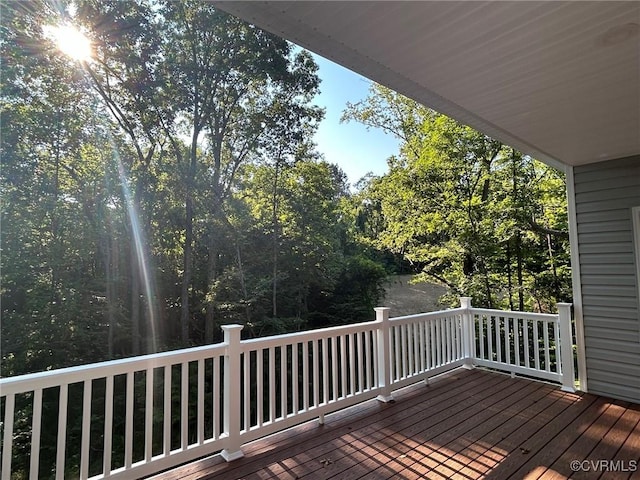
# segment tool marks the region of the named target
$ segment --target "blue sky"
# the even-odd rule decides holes
[[[322,81],[320,87],[321,92],[315,99],[316,104],[326,109],[325,118],[321,123],[315,136],[315,141],[325,160],[331,163],[338,164],[347,175],[350,183],[353,184],[370,171],[379,176],[387,171],[386,159],[398,152],[398,139],[381,131],[372,129],[368,130],[362,125],[352,121],[340,124],[340,118],[347,102],[353,103],[366,98],[370,83],[367,79],[324,58],[313,55],[319,67],[318,74]]]

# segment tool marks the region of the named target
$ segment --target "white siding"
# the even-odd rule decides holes
[[[590,392],[633,401],[640,402],[640,313],[632,215],[632,208],[640,205],[640,156],[582,166],[574,168],[578,238],[580,262],[588,386]]]

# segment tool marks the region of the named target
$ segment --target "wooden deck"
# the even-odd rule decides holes
[[[153,480],[238,479],[477,479],[561,479],[565,478],[604,479],[640,479],[640,406],[587,394],[565,394],[556,386],[476,369],[455,371],[431,381],[428,386],[421,383],[395,393],[395,403],[385,404],[373,400],[328,416],[324,426],[311,422],[244,446],[246,457],[228,464],[217,455],[153,476]],[[572,471],[572,462],[578,462],[579,472]]]

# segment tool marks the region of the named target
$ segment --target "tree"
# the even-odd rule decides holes
[[[548,309],[552,298],[561,301],[567,293],[560,285],[567,282],[567,277],[561,278],[556,267],[567,262],[565,238],[566,212],[562,196],[557,187],[557,176],[548,168],[486,136],[375,84],[368,99],[348,107],[342,119],[359,121],[370,127],[383,127],[402,140],[399,157],[390,159],[388,175],[371,180],[367,189],[367,207],[382,216],[384,227],[376,227],[376,237],[372,239],[379,247],[401,255],[412,264],[416,272],[449,287],[452,296],[473,295],[475,303],[494,308],[508,302],[513,306],[512,293],[517,291],[519,307]],[[555,286],[551,291],[536,280],[551,261]],[[554,210],[544,207],[554,197]],[[547,251],[549,260],[540,257],[539,253]]]

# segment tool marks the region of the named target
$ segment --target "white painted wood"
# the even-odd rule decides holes
[[[180,415],[181,449],[185,451],[188,447],[188,395],[189,373],[189,363],[184,361],[181,365],[181,387],[180,385],[181,396]]]
[[[299,410],[299,396],[298,363],[298,349],[299,343],[295,343],[291,345],[291,355],[292,353],[291,363],[292,367],[291,372],[292,377],[291,380],[291,386],[292,394],[291,392],[292,408],[292,415],[296,415]]]
[[[269,351],[269,406],[270,410],[269,421],[273,423],[276,419],[276,397],[275,374],[275,347],[271,347]]]
[[[547,322],[543,322],[543,328],[544,348],[545,370],[546,371],[550,372],[551,370],[550,348],[549,335],[549,326]]]
[[[204,418],[204,407],[205,409],[204,392],[205,364],[203,357],[197,361],[197,431],[198,445],[204,444],[205,437],[205,433],[204,429],[205,425]]]
[[[313,406],[317,408],[320,404],[321,400],[320,383],[319,354],[319,342],[316,340],[312,342],[312,367],[313,383],[312,387],[313,395]]]
[[[242,325],[223,325],[222,328],[224,332],[224,342],[227,346],[227,351],[225,357],[224,385],[223,416],[224,420],[223,427],[227,437],[226,448],[222,450],[221,455],[226,461],[230,461],[240,458],[244,455],[241,448],[240,429],[240,410],[241,406],[238,401],[240,397],[240,390],[239,381],[241,368],[240,359],[241,350],[240,339],[240,333],[243,327]]]
[[[3,429],[4,429],[3,436],[2,467],[1,476],[2,480],[11,480],[11,474],[12,453],[13,441],[14,414],[15,406],[15,394],[8,394],[5,398],[5,413]]]
[[[144,434],[145,442],[145,453],[144,455],[146,463],[150,461],[152,457],[153,435],[152,437],[153,425],[153,389],[154,375],[153,368],[148,368],[145,372],[145,436]],[[182,395],[183,402],[186,402],[187,398],[188,398],[183,388]],[[188,369],[188,364],[183,364],[183,375],[184,377],[185,367]],[[187,417],[184,414],[183,419]]]
[[[364,383],[364,371],[366,367],[366,364],[363,364],[364,358],[363,341],[363,337],[366,337],[366,332],[359,334],[355,334],[356,342],[356,352],[353,356],[357,358],[358,382],[357,387],[358,385],[357,392],[360,393],[366,391],[366,387]]]
[[[163,455],[167,457],[170,453],[171,447],[171,386],[172,378],[171,365],[165,365],[164,368],[163,393]]]
[[[347,360],[346,339],[346,335],[339,336],[340,350],[340,370],[341,398],[346,398],[348,394],[347,377],[348,379],[347,370]]]
[[[92,384],[92,380],[83,381],[83,400],[82,423],[81,457],[80,464],[80,479],[88,479],[89,462],[90,440],[91,414]]]
[[[213,403],[213,416],[212,420],[213,426],[213,436],[214,440],[220,439],[222,432],[222,426],[220,421],[221,411],[221,380],[220,376],[221,368],[221,357],[215,356],[213,359],[213,371],[212,375],[213,391],[212,399]]]
[[[42,389],[36,389],[34,392],[32,426],[30,462],[30,469],[29,476],[30,480],[35,480],[38,478],[39,468],[40,440],[41,435],[42,403]]]
[[[242,429],[247,430],[251,429],[250,414],[251,394],[250,387],[250,352],[246,351],[243,355],[243,390],[243,394],[240,400],[244,407],[243,416],[243,424]]]
[[[288,390],[287,373],[287,345],[280,346],[280,377],[281,381],[280,386],[281,414],[281,418],[286,419],[288,415],[287,408],[287,394]]]
[[[256,408],[257,414],[257,427],[259,428],[263,425],[264,415],[263,407],[264,401],[264,387],[263,389],[264,381],[264,371],[263,367],[264,363],[264,354],[263,356],[264,349],[260,348],[257,349],[256,362],[256,374],[257,382],[256,388],[257,392],[256,396],[257,400]]]
[[[65,469],[66,439],[67,416],[68,398],[68,385],[66,383],[60,386],[59,398],[58,421],[58,428],[56,452],[56,480],[60,480],[64,479]]]
[[[378,379],[378,385],[380,389],[379,400],[384,402],[388,402],[392,400],[391,391],[391,372],[390,353],[389,349],[390,345],[390,332],[389,315],[390,309],[386,307],[375,307],[376,314],[377,332],[377,357]]]
[[[114,400],[113,396],[114,390],[114,377],[109,375],[106,379],[105,398],[105,411],[103,453],[103,473],[105,477],[109,476],[112,469],[112,455],[113,447],[112,443],[113,421],[113,406]]]
[[[132,371],[126,375],[126,391],[125,436],[125,470],[131,470],[133,459],[133,435],[134,395],[134,381],[135,371]]]
[[[322,338],[322,352],[323,378],[323,382],[322,403],[327,404],[329,400],[329,374],[328,369],[329,364],[328,357],[329,359],[328,348],[328,338]]]
[[[561,368],[559,372],[562,376],[562,391],[575,392],[574,383],[575,374],[574,370],[573,349],[573,337],[571,325],[571,304],[567,303],[557,303],[559,327],[559,337],[560,349],[559,356],[561,359]]]
[[[310,387],[309,382],[309,341],[302,342],[302,386],[303,390],[302,401],[302,409],[305,411],[309,410],[310,407],[309,398]]]

